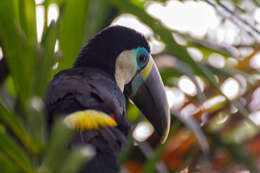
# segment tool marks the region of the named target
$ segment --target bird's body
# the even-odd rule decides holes
[[[53,118],[58,118],[51,115],[66,115],[77,111],[91,109],[102,111],[114,117],[118,123],[118,127],[110,127],[102,129],[82,132],[78,132],[71,143],[71,146],[85,144],[89,144],[95,147],[96,155],[95,159],[93,161],[86,165],[84,169],[88,170],[89,173],[96,173],[103,172],[104,168],[108,168],[106,172],[117,172],[118,168],[116,162],[116,157],[120,151],[121,148],[125,142],[130,129],[130,126],[126,117],[125,98],[121,91],[116,84],[112,77],[98,69],[88,68],[74,68],[62,71],[57,74],[49,86],[48,103],[47,103],[49,118],[49,123],[54,122]],[[104,167],[100,167],[100,163],[102,163]]]
[[[108,114],[115,113],[117,112],[125,117],[124,113],[125,109],[125,100],[124,96],[112,78],[106,73],[98,69],[90,68],[74,68],[62,71],[57,74],[52,81],[49,86],[49,90],[48,101],[48,110],[50,115],[59,114],[67,114],[71,113],[75,111],[89,109],[95,109],[106,112]],[[109,103],[115,108],[108,108],[105,103]],[[70,102],[70,106],[72,103],[72,106],[62,107],[68,103],[63,102]],[[61,107],[57,106],[60,105]]]
[[[126,104],[123,92],[135,102],[142,110],[147,117],[153,124],[158,132],[164,139],[167,134],[169,129],[168,107],[161,80],[158,72],[149,53],[150,52],[148,43],[142,35],[131,29],[119,26],[116,26],[105,29],[90,41],[82,50],[74,65],[71,69],[64,70],[55,75],[54,79],[50,82],[46,102],[46,106],[48,114],[48,124],[50,129],[58,115],[65,118],[66,122],[72,123],[73,127],[78,127],[75,121],[71,122],[71,114],[73,114],[73,119],[84,116],[84,111],[89,110],[87,117],[93,117],[91,111],[98,111],[109,116],[116,122],[116,126],[107,126],[88,129],[76,128],[76,132],[69,146],[71,147],[79,145],[90,145],[94,148],[96,153],[93,159],[82,167],[81,173],[115,173],[119,171],[119,167],[117,163],[117,157],[126,141],[128,135],[131,128],[126,116]],[[77,121],[80,127],[84,126],[84,121]],[[86,122],[88,125],[94,122]],[[76,113],[80,111],[80,115]],[[157,108],[162,107],[162,109]]]

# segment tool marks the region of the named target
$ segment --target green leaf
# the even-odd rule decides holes
[[[9,94],[13,97],[16,97],[17,95],[15,88],[16,88],[14,82],[13,78],[11,78],[13,77],[9,75],[7,79],[6,86],[7,89]]]
[[[0,151],[1,151],[14,161],[20,168],[22,168],[25,173],[32,173],[33,171],[32,167],[31,166],[30,161],[24,150],[21,149],[19,145],[14,142],[8,135],[0,131]]]
[[[32,92],[32,85],[34,77],[34,62],[35,50],[34,45],[28,43],[27,38],[17,20],[16,15],[17,17],[16,10],[15,1],[10,0],[5,0],[0,2],[0,34],[1,42],[5,51],[8,64],[12,77],[13,77],[17,93],[23,102],[20,103],[26,105],[26,101],[30,96]]]
[[[0,99],[0,118],[1,122],[5,123],[14,133],[20,140],[28,150],[34,153],[37,151],[37,147],[35,145],[32,140],[21,121],[2,104]]]
[[[221,68],[216,68],[212,66],[207,64],[202,63],[200,64],[209,70],[214,74],[218,76],[225,77],[232,77],[235,73],[235,72],[231,70],[233,69]]]
[[[58,121],[52,129],[52,134],[51,134],[49,143],[46,147],[46,151],[39,172],[42,173],[54,173],[59,172],[58,169],[59,168],[64,164],[64,159],[67,157],[68,153],[68,146],[69,142],[72,137],[73,134],[71,129],[68,129],[65,125],[63,121]]]
[[[35,13],[36,13],[35,5],[35,1],[33,0],[19,0],[19,11],[20,21],[22,29],[26,36],[27,40],[27,41],[30,45],[34,45],[37,41],[36,26],[36,17]],[[28,63],[33,63],[34,61],[30,62]],[[33,60],[32,58],[31,60]]]
[[[195,47],[200,49],[200,50],[206,58],[213,53],[217,53],[221,55],[225,58],[231,57],[232,55],[230,51],[226,48],[222,46],[222,47],[218,45],[214,45],[213,43],[203,40],[194,40],[192,41],[188,41],[187,47],[188,46],[195,46]]]
[[[39,51],[40,56],[39,57],[37,60],[36,71],[36,75],[37,77],[35,81],[35,85],[36,95],[43,97],[45,93],[47,86],[49,80],[50,80],[52,69],[52,67],[54,63],[55,55],[54,50],[57,34],[57,28],[56,23],[51,23],[51,24],[47,29],[44,35],[43,36],[40,50]]]
[[[110,24],[113,19],[118,12],[118,10],[116,10],[113,8],[111,8],[111,4],[108,3],[107,0],[89,0],[91,5],[88,6],[87,16],[86,20],[86,24],[84,36],[84,41],[86,41],[86,42],[92,38],[94,36],[104,27]],[[102,13],[99,12],[102,11]]]
[[[22,171],[20,170],[19,169],[16,165],[15,165],[4,155],[0,152],[0,164],[1,172],[4,173],[18,173],[18,171],[18,169],[20,173]]]
[[[127,161],[127,159],[133,150],[133,145],[134,141],[133,137],[129,137],[128,140],[127,144],[125,144],[124,148],[122,150],[118,160],[119,160],[119,164],[122,165]]]
[[[78,0],[76,1],[66,0],[64,10],[64,12],[61,17],[60,35],[59,38],[60,43],[60,47],[63,53],[63,59],[59,62],[59,66],[58,68],[59,70],[71,67],[74,61],[83,45],[84,33],[85,28],[87,11],[89,3],[89,0]]]
[[[62,165],[61,163],[61,168],[56,172],[69,173],[78,173],[80,169],[83,164],[86,164],[87,160],[88,160],[93,157],[94,151],[93,152],[91,147],[85,146],[86,147],[81,147],[75,148],[68,154],[63,163]]]

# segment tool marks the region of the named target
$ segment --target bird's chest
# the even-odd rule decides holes
[[[108,80],[102,80],[98,82],[99,84],[95,86],[94,92],[101,98],[102,105],[106,110],[111,111],[107,113],[111,113],[118,117],[125,117],[126,108],[125,99],[124,95],[123,94],[119,88],[115,83]]]

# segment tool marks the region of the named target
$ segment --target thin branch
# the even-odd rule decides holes
[[[255,34],[260,35],[260,32],[255,29],[255,28],[253,29],[248,26],[248,25],[241,21],[241,18],[239,18],[235,15],[233,11],[229,11],[225,10],[229,8],[226,8],[226,9],[221,6],[216,4],[215,2],[211,2],[210,0],[203,0],[215,9],[217,13],[223,17],[224,18],[229,20],[238,27],[243,30],[251,37],[254,39],[255,39]],[[220,7],[230,14],[231,14],[231,17],[227,17],[223,14],[220,11],[219,7]],[[241,25],[242,24],[244,25]]]
[[[260,50],[260,43],[255,43],[253,44],[243,44],[233,45],[233,47],[240,48],[253,48],[259,50]]]
[[[245,20],[243,19],[238,15],[239,16],[235,15],[235,12],[230,9],[221,2],[219,1],[216,2],[219,4],[220,8],[221,7],[230,14],[235,17],[243,23],[250,28],[252,28],[250,29],[256,32],[256,33],[260,35],[260,31],[258,31],[255,27]]]

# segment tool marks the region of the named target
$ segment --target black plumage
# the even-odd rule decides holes
[[[92,39],[89,42],[81,51],[73,67],[92,67],[100,69],[110,74],[114,77],[115,63],[117,56],[124,50],[130,50],[139,47],[145,47],[150,54],[150,49],[149,45],[143,35],[142,35],[134,30],[121,26],[113,26],[104,30],[98,34]]]
[[[139,47],[144,47],[149,51],[148,43],[142,35],[131,29],[120,26],[113,26],[102,31],[85,46],[80,53],[73,67],[58,73],[51,82],[49,86],[46,104],[48,115],[48,124],[51,126],[56,116],[63,116],[81,110],[92,109],[102,111],[110,115],[114,115],[118,126],[116,127],[109,127],[96,130],[77,132],[70,146],[86,144],[90,144],[96,149],[96,156],[82,168],[82,173],[113,173],[118,172],[119,168],[117,164],[116,158],[125,142],[131,126],[126,118],[125,98],[122,92],[116,84],[114,73],[115,73],[115,65],[116,57],[124,50],[128,50]]]

